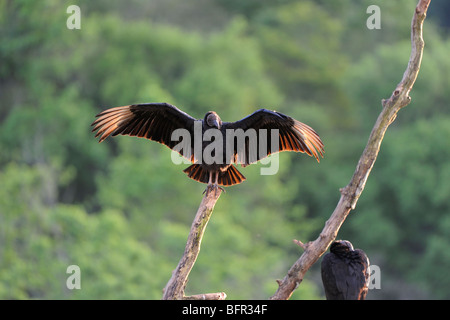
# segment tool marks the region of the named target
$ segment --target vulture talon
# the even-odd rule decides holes
[[[212,191],[216,192],[219,189],[223,191],[225,193],[226,193],[225,189],[222,187],[216,184],[209,184],[203,192],[202,194],[207,194]]]

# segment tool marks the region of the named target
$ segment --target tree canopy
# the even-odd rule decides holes
[[[90,130],[95,113],[110,107],[147,102],[170,102],[197,118],[214,109],[224,121],[235,121],[260,108],[276,109],[314,127],[325,143],[325,156],[321,163],[294,153],[281,153],[278,175],[260,176],[258,164],[244,169],[245,183],[228,189],[217,204],[186,291],[190,293],[225,291],[230,299],[265,299],[277,289],[276,279],[282,277],[300,252],[292,242],[294,238],[308,241],[315,238],[339,199],[339,189],[348,183],[384,99],[388,98],[404,71],[410,50],[409,27],[416,1],[377,1],[381,11],[381,30],[368,30],[366,9],[374,1],[226,1],[220,0],[72,1],[81,8],[81,30],[66,28],[68,3],[54,0],[38,1],[0,1],[0,243],[0,299],[160,299],[164,288],[183,251],[188,231],[205,186],[184,177],[184,166],[171,163],[169,149],[144,139],[117,137],[99,145]],[[337,238],[347,239],[367,253],[371,263],[381,267],[381,290],[370,290],[367,298],[449,298],[450,234],[449,204],[450,184],[449,40],[446,1],[433,1],[425,29],[426,48],[421,73],[412,94],[412,102],[387,133],[378,160],[355,212],[351,213]],[[318,268],[312,268],[292,299],[324,299]],[[81,270],[81,290],[69,290],[65,285],[68,265],[78,265]]]

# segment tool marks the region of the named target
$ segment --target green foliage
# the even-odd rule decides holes
[[[116,211],[105,211],[95,215],[88,215],[80,206],[59,204],[55,205],[48,204],[53,186],[50,180],[52,168],[41,166],[31,167],[11,164],[7,166],[1,176],[3,183],[0,196],[2,212],[1,218],[2,262],[2,271],[0,275],[0,296],[5,299],[43,298],[48,299],[75,298],[87,299],[101,297],[106,298],[138,298],[145,294],[157,299],[159,292],[140,286],[141,280],[158,286],[160,268],[156,262],[159,258],[154,255],[151,249],[134,240],[131,230],[122,215]],[[72,291],[65,289],[66,269],[71,264],[78,264],[82,271],[82,290]],[[130,265],[142,266],[129,273]]]
[[[309,100],[319,101],[325,104],[332,101],[336,103],[336,81],[343,69],[345,59],[339,52],[339,46],[342,28],[338,20],[325,12],[318,6],[311,2],[297,2],[281,7],[277,10],[266,10],[259,15],[258,19],[257,32],[263,46],[269,71],[281,86],[288,96]],[[325,96],[320,93],[325,90],[329,93]],[[311,37],[312,31],[317,36]]]
[[[220,198],[207,229],[201,252],[186,289],[187,294],[224,291],[233,299],[264,299],[276,292],[276,279],[282,278],[301,252],[291,239],[314,240],[337,203],[340,188],[348,183],[381,107],[381,99],[389,97],[402,75],[410,52],[409,27],[414,5],[409,1],[378,1],[382,12],[382,30],[370,31],[365,27],[367,6],[373,1],[207,1],[189,0],[117,1],[74,1],[82,10],[81,30],[67,30],[67,2],[51,1],[0,1],[0,16],[0,297],[4,299],[160,299],[162,290],[183,253],[187,235],[205,187],[185,177],[183,165],[173,165],[169,148],[141,139],[120,136],[98,144],[89,129],[96,113],[108,107],[151,101],[171,102],[198,119],[214,108],[225,121],[234,121],[262,107],[281,111],[313,126],[324,140],[326,153],[320,164],[305,155],[281,153],[278,175],[261,176],[261,164],[240,169],[248,180],[227,190]],[[367,252],[372,263],[379,265],[383,275],[379,297],[404,298],[391,287],[394,280],[427,298],[448,298],[449,235],[448,196],[450,192],[449,141],[450,136],[448,58],[450,42],[428,18],[425,27],[426,47],[422,70],[411,94],[413,99],[388,131],[377,162],[360,201],[339,234]],[[317,264],[307,275],[292,299],[323,299]],[[81,290],[66,289],[67,267],[74,264],[81,268]]]

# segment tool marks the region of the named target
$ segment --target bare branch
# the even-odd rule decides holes
[[[320,257],[327,249],[331,242],[335,239],[340,228],[350,211],[355,208],[357,202],[364,188],[369,175],[378,155],[383,138],[386,131],[389,126],[395,119],[399,110],[409,104],[411,100],[409,94],[414,84],[420,69],[424,45],[422,29],[427,10],[431,0],[420,0],[417,6],[412,20],[411,31],[412,50],[408,65],[402,79],[388,100],[383,100],[382,103],[383,108],[373,128],[366,146],[358,163],[353,176],[350,182],[345,188],[341,189],[341,197],[334,211],[329,219],[326,223],[319,237],[313,242],[309,243],[301,257],[294,263],[282,281],[277,280],[279,287],[271,299],[278,300],[289,299],[293,292],[302,281],[305,273]]]
[[[184,297],[184,300],[225,300],[227,296],[224,292],[221,292],[217,293],[210,293],[193,295]]]
[[[203,198],[191,227],[184,253],[177,267],[173,272],[171,278],[164,289],[163,300],[174,300],[187,299],[196,300],[198,297],[208,299],[226,299],[226,293],[212,293],[196,295],[187,297],[183,294],[187,283],[189,274],[192,269],[199,254],[201,242],[207,225],[212,214],[215,204],[221,195],[222,189],[217,188],[208,191]]]
[[[293,241],[296,245],[300,246],[303,250],[306,250],[309,245],[309,243],[304,244],[304,243],[299,240],[295,239],[293,239]]]

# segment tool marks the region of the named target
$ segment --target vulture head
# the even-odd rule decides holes
[[[222,121],[216,112],[212,111],[209,111],[205,116],[204,121],[210,129],[211,128],[221,129],[222,123]]]
[[[353,246],[349,241],[345,240],[337,240],[331,244],[330,249],[331,252],[338,255],[342,255],[354,250]]]

